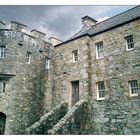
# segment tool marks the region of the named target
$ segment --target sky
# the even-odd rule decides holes
[[[60,40],[65,41],[75,34],[76,33],[82,28],[82,25],[81,18],[87,15],[95,19],[100,22],[101,21],[111,17],[127,10],[130,9],[135,6],[84,6],[64,6],[58,5],[60,6],[50,5],[40,5],[36,6],[11,5],[0,5],[0,20],[4,20],[8,26],[11,20],[12,21],[16,21],[24,24],[27,25],[29,30],[36,29],[45,33],[46,33],[46,38],[53,37],[59,38]]]

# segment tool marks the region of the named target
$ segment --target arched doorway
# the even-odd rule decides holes
[[[0,135],[3,135],[5,130],[6,115],[4,113],[0,112]]]

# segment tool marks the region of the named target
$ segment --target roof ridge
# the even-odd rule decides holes
[[[87,31],[91,29],[92,27],[102,23],[113,18],[121,15],[128,12],[129,11],[130,11],[136,8],[136,7],[140,7],[140,5],[138,5],[125,11],[115,15],[109,18],[97,23],[94,25],[92,25],[90,29],[86,30]]]

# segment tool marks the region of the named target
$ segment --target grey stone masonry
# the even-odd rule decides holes
[[[55,133],[55,135],[60,134],[83,134],[85,129],[85,122],[86,116],[85,112],[87,109],[87,102],[85,100],[81,100],[77,102],[69,111],[57,124],[55,124],[53,128],[48,131],[48,134],[54,135]]]
[[[84,31],[82,30],[71,38],[71,39],[64,42],[54,37],[50,38],[50,43],[45,40],[45,33],[35,30],[35,29],[29,32],[26,25],[13,21],[11,23],[10,29],[5,29],[5,23],[0,20],[0,114],[3,116],[0,116],[0,133],[4,131],[5,134],[29,134],[48,134],[48,128],[49,130],[49,134],[94,134],[99,135],[103,134],[110,135],[140,134],[140,6],[137,6],[129,10],[106,20],[92,25],[90,29]],[[67,110],[65,105],[61,108],[60,103],[67,103]],[[86,24],[91,24],[87,21]],[[56,107],[56,110],[51,110]],[[96,22],[94,19],[92,22]]]
[[[39,121],[34,124],[33,125],[26,129],[25,134],[48,134],[48,130],[52,128],[63,116],[64,118],[64,116],[67,112],[67,103],[63,102],[61,103],[57,106],[54,108],[49,112],[42,116]]]
[[[52,54],[51,44],[47,43],[45,40],[41,40],[30,35],[23,33],[21,29],[25,26],[16,22],[12,22],[11,29],[10,30],[6,29],[0,30],[0,48],[1,46],[5,47],[5,57],[0,59],[0,74],[5,76],[5,78],[0,77],[0,85],[2,89],[5,82],[5,91],[2,90],[0,93],[0,112],[2,112],[6,115],[6,119],[5,134],[18,134],[22,133],[25,129],[30,126],[34,123],[46,112],[51,108],[51,104],[45,105],[46,97],[51,99],[51,97],[49,98],[51,90],[47,90],[45,86],[50,86],[51,80],[49,79],[50,75],[50,70],[46,69],[46,58],[52,58],[53,52]],[[30,55],[30,63],[27,62],[27,53],[31,54]],[[7,75],[15,75],[8,78],[7,79]],[[52,66],[49,67],[52,69]],[[52,61],[51,63],[50,65],[52,65]]]

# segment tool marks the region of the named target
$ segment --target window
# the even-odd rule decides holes
[[[5,51],[6,47],[4,46],[0,46],[0,58],[5,58]]]
[[[135,48],[134,47],[133,36],[132,35],[127,37],[126,36],[127,49],[127,50],[131,50]]]
[[[74,50],[76,51],[73,51],[73,62],[77,62],[78,60],[78,50]]]
[[[3,83],[3,93],[5,93],[6,87],[6,83]]]
[[[29,64],[30,64],[31,58],[31,52],[27,52],[26,57],[26,63]]]
[[[5,93],[6,91],[6,83],[4,82],[0,82],[0,93]]]
[[[50,58],[47,58],[46,61],[46,66],[45,67],[46,69],[50,69]]]
[[[137,80],[131,80],[133,81],[129,81],[129,86],[130,92],[130,96],[137,96],[138,94],[138,85]]]
[[[97,100],[100,100],[105,99],[105,86],[103,80],[102,82],[98,82],[97,85]]]
[[[96,44],[96,57],[97,59],[102,58],[103,58],[103,42],[100,42]]]

